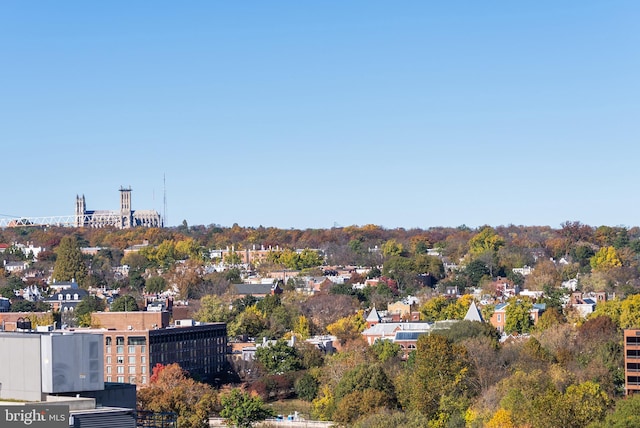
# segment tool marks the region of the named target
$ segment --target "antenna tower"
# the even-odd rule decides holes
[[[167,208],[166,187],[166,177],[164,173],[163,176],[163,208],[162,225],[164,228],[165,224],[168,224],[167,219]]]

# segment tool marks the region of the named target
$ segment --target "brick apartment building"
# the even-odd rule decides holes
[[[213,381],[223,370],[226,362],[227,342],[227,331],[225,323],[196,324],[191,320],[177,320],[175,325],[169,325],[169,312],[139,312],[100,312],[92,314],[92,324],[104,337],[104,378],[106,382],[130,383],[138,385],[148,385],[153,367],[157,364],[165,364],[177,363],[197,379],[204,381]]]
[[[630,395],[640,391],[640,329],[628,329],[624,331],[624,358],[625,380],[625,394]]]

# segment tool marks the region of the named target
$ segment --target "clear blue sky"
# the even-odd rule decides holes
[[[210,224],[298,228],[376,224],[389,228],[505,224],[558,226],[567,219],[593,225],[640,225],[640,30],[640,2],[634,1],[289,1],[4,1],[0,2],[0,139],[4,181],[0,214],[32,216],[73,214],[76,194],[85,194],[88,209],[118,209],[120,185],[133,187],[132,208],[163,210],[163,175],[166,179],[167,224]]]

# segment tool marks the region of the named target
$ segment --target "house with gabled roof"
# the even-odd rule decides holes
[[[463,320],[469,321],[473,321],[484,322],[484,320],[481,314],[474,301],[472,301],[470,306]]]

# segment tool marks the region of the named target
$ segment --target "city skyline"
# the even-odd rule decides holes
[[[635,27],[640,5],[633,1],[515,4],[510,2],[441,4],[425,2],[388,3],[379,1],[311,4],[291,2],[230,4],[209,2],[134,4],[119,1],[102,4],[69,1],[52,3],[5,2],[0,7],[0,46],[4,54],[0,75],[0,131],[7,179],[0,216],[27,217],[73,214],[75,195],[85,195],[89,209],[117,209],[120,186],[133,188],[132,209],[152,209],[166,215],[166,226],[212,224],[306,229],[372,224],[388,228],[405,227],[532,225],[559,227],[563,221],[579,221],[587,225],[639,226],[640,203],[634,192],[640,173],[632,162],[638,157],[640,56],[635,55],[640,37]]]

